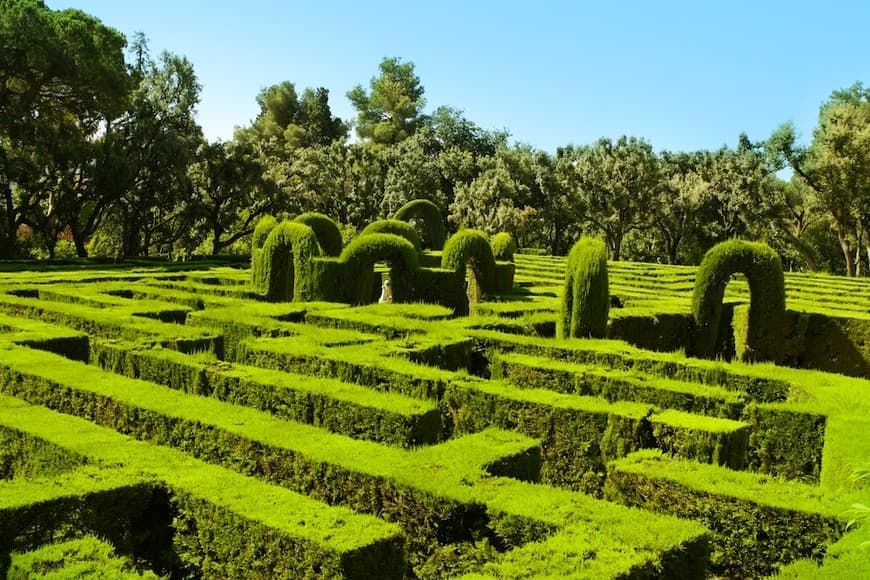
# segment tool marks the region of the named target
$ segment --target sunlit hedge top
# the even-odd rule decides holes
[[[329,217],[323,214],[315,212],[308,212],[297,216],[294,221],[309,226],[314,232],[316,236],[324,255],[329,256],[338,256],[342,250],[342,238],[340,230],[335,221]]]
[[[514,255],[517,250],[517,244],[512,235],[506,232],[500,232],[493,236],[491,240],[491,246],[495,259],[501,261],[514,261]]]
[[[557,321],[557,334],[558,338],[583,337],[602,338],[606,336],[610,302],[607,262],[607,248],[602,240],[594,238],[582,238],[572,248],[568,256],[566,273],[559,317]]]
[[[404,238],[412,244],[416,251],[420,251],[421,247],[421,242],[418,234],[414,228],[406,222],[395,219],[389,219],[385,220],[380,220],[370,223],[361,233],[359,237],[376,233],[393,234]]]
[[[482,231],[471,229],[465,229],[451,236],[444,246],[442,257],[442,268],[459,272],[465,269],[469,264],[472,268],[476,278],[484,292],[496,292],[496,268],[491,246],[487,237]]]

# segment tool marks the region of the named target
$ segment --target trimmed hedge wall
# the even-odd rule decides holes
[[[423,248],[431,250],[442,250],[446,239],[446,230],[441,213],[437,205],[427,199],[417,199],[407,203],[395,212],[393,219],[407,222],[413,219],[423,221]]]
[[[306,225],[313,230],[324,256],[338,256],[342,250],[342,237],[340,229],[334,220],[323,214],[315,212],[308,212],[298,216],[292,221]]]
[[[512,235],[506,232],[501,232],[494,235],[491,240],[492,251],[496,260],[514,262],[514,255],[518,249],[517,244]]]
[[[602,338],[606,336],[608,316],[610,306],[609,289],[607,270],[607,249],[602,239],[584,238],[574,244],[569,254],[559,314],[557,320],[557,337],[561,339],[580,337]]]
[[[272,229],[262,248],[261,262],[262,272],[261,279],[266,285],[256,289],[264,295],[266,299],[273,302],[286,301],[308,301],[315,294],[309,267],[312,258],[320,255],[320,247],[312,229],[304,224],[286,221]]]
[[[696,326],[697,337],[693,354],[709,358],[714,358],[725,289],[732,275],[736,273],[743,273],[749,281],[751,299],[747,325],[741,334],[740,348],[735,354],[741,361],[770,360],[775,362],[782,359],[785,316],[785,286],[781,261],[778,255],[765,244],[732,239],[714,246],[706,253],[698,270],[692,300],[692,311]]]
[[[357,239],[372,234],[393,234],[406,239],[413,245],[415,252],[421,252],[421,242],[418,234],[415,229],[411,226],[407,222],[395,219],[388,219],[386,220],[378,220],[367,225],[360,234]]]

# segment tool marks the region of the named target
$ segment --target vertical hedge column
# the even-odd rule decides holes
[[[583,238],[574,245],[568,256],[566,275],[559,316],[557,320],[557,336],[561,339],[576,337],[587,337],[602,338],[606,336],[610,302],[607,263],[607,248],[602,240],[590,238]]]
[[[692,310],[696,328],[695,355],[709,358],[715,356],[725,289],[733,273],[742,273],[747,277],[750,289],[750,304],[745,338],[737,356],[744,360],[764,360],[777,361],[781,359],[783,347],[783,324],[785,313],[785,299],[784,278],[780,257],[766,244],[735,240],[717,244],[708,251],[698,269],[693,296]]]
[[[277,220],[271,215],[267,215],[260,219],[252,235],[252,246],[251,265],[252,283],[256,292],[260,294],[266,294],[268,289],[268,278],[263,268],[262,251],[264,245],[267,238],[271,232],[278,224]]]

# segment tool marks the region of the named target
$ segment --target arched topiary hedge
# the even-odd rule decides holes
[[[342,250],[342,237],[340,229],[334,220],[323,214],[315,212],[308,212],[297,216],[293,221],[309,226],[314,232],[320,245],[323,254],[327,256],[338,256]]]
[[[506,232],[501,232],[494,235],[491,240],[491,245],[492,251],[496,260],[514,262],[514,255],[517,250],[517,244],[512,235]]]
[[[562,339],[574,337],[585,337],[602,338],[606,336],[610,302],[607,263],[607,248],[602,240],[591,238],[582,238],[572,248],[568,256],[566,274],[557,326],[557,336]]]
[[[367,225],[359,235],[360,238],[367,235],[379,233],[382,234],[393,234],[404,238],[412,244],[415,251],[419,252],[421,248],[421,242],[418,234],[414,228],[409,224],[403,221],[395,219],[388,219],[384,220],[378,220]]]
[[[497,292],[496,264],[488,238],[482,231],[471,229],[466,229],[458,232],[449,238],[444,246],[442,256],[442,269],[453,271],[464,275],[467,266],[471,266],[474,277],[477,284],[484,293]]]
[[[423,222],[423,246],[430,250],[439,250],[443,248],[446,240],[446,230],[441,213],[437,205],[427,199],[417,199],[407,203],[396,211],[392,218],[407,222],[414,218]]]
[[[785,315],[785,285],[781,261],[777,253],[765,244],[740,240],[732,240],[715,245],[705,255],[697,272],[692,302],[692,311],[696,327],[695,356],[715,357],[725,288],[734,273],[743,273],[748,280],[750,289],[750,303],[746,335],[742,351],[735,354],[742,359],[778,361],[781,357],[783,348],[783,326]]]
[[[272,215],[265,215],[259,221],[256,226],[252,235],[251,266],[252,284],[258,293],[265,294],[267,286],[267,280],[265,272],[262,267],[262,248],[268,236],[271,232],[278,224],[277,220]]]
[[[263,286],[256,289],[270,301],[309,301],[314,294],[309,266],[312,259],[320,254],[320,248],[313,230],[304,224],[286,221],[273,228],[266,239],[261,251],[260,264],[262,270]]]

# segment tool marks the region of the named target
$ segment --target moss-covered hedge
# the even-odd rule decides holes
[[[783,329],[785,313],[785,286],[781,261],[776,252],[764,244],[739,240],[733,240],[716,245],[708,251],[698,269],[692,300],[692,311],[696,326],[696,336],[694,354],[705,357],[715,357],[716,340],[718,335],[725,289],[732,275],[736,273],[743,273],[749,281],[751,300],[746,327],[742,333],[740,349],[735,355],[742,360],[781,360],[783,353]]]
[[[396,219],[388,219],[386,220],[378,220],[367,225],[360,234],[359,237],[363,237],[372,234],[393,234],[406,239],[412,244],[416,252],[421,251],[421,242],[418,234],[414,228],[406,222]]]
[[[393,219],[402,221],[419,220],[423,222],[423,248],[431,250],[442,250],[446,239],[446,230],[441,213],[437,205],[427,199],[417,199],[407,203],[395,212]]]
[[[606,336],[608,316],[610,304],[607,268],[607,248],[602,240],[590,238],[582,238],[572,248],[569,254],[559,314],[557,320],[557,336],[561,339],[576,337],[588,337],[601,338]]]
[[[466,267],[471,267],[475,281],[484,293],[494,292],[497,290],[496,265],[491,246],[487,237],[483,232],[471,229],[464,229],[449,238],[444,247],[442,255],[442,268],[464,274]]]
[[[323,255],[330,256],[338,256],[342,250],[342,237],[340,229],[333,219],[323,214],[315,212],[307,212],[296,217],[293,221],[299,223],[309,226],[314,232],[322,251]]]

